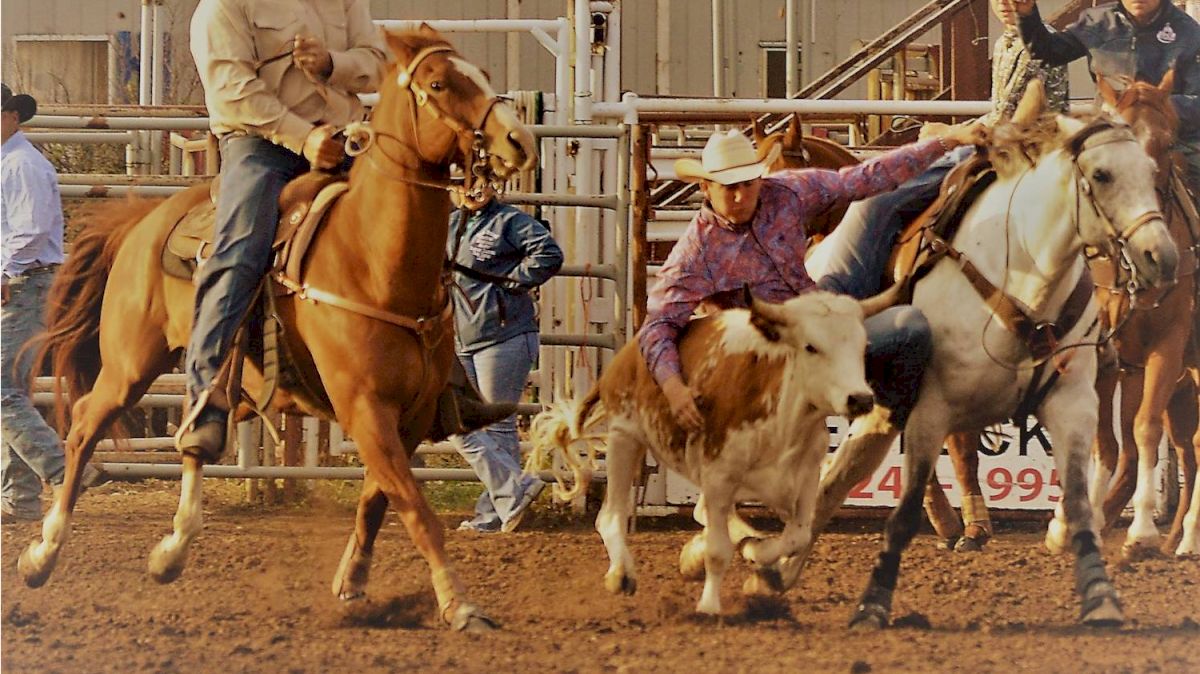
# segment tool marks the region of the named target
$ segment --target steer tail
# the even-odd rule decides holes
[[[601,401],[598,387],[594,387],[582,400],[572,399],[552,405],[532,419],[530,435],[533,448],[526,465],[527,472],[550,463],[555,477],[554,495],[562,501],[571,501],[586,490],[604,440],[604,435],[591,430],[607,416]],[[567,469],[573,474],[573,486],[568,486]]]

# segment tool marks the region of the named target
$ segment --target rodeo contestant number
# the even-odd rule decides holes
[[[1042,469],[1030,466],[1016,470],[1001,466],[986,468],[984,483],[985,494],[989,501],[1000,502],[1015,497],[1019,503],[1027,503],[1043,498],[1052,503],[1056,503],[1062,498],[1057,472],[1054,468],[1046,474]],[[848,499],[876,500],[880,497],[899,500],[902,493],[902,474],[900,466],[893,466],[855,485],[849,494]],[[943,483],[943,488],[957,490],[959,485]]]

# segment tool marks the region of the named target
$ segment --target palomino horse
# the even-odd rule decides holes
[[[1126,258],[1140,286],[1155,286],[1171,282],[1180,257],[1158,210],[1151,162],[1129,128],[1102,116],[1089,120],[1041,114],[1045,98],[1040,85],[1032,84],[1012,123],[997,128],[992,153],[998,179],[970,206],[951,241],[933,240],[933,247],[947,252],[914,288],[913,304],[922,310],[934,330],[934,348],[917,403],[905,427],[904,488],[900,503],[887,523],[884,545],[850,625],[878,629],[888,622],[902,552],[916,533],[924,490],[947,434],[971,431],[1008,418],[1031,390],[1046,389],[1034,411],[1054,438],[1056,463],[1063,483],[1065,513],[1076,558],[1075,576],[1085,625],[1112,625],[1124,621],[1115,589],[1109,581],[1097,543],[1087,485],[1089,448],[1096,431],[1098,403],[1094,387],[1097,363],[1095,349],[1081,347],[1051,354],[1054,364],[1040,381],[1033,381],[1032,337],[1052,328],[1060,345],[1082,345],[1099,339],[1097,306],[1076,288],[1084,272],[1083,247],[1090,246]],[[815,530],[821,529],[853,485],[876,468],[898,434],[880,408],[855,422],[823,480]],[[1063,319],[1072,294],[1083,297],[1077,321]],[[803,554],[792,565],[803,565]]]
[[[952,434],[947,441],[959,483],[964,491],[961,524],[936,477],[930,481],[926,494],[925,509],[938,534],[949,548],[961,551],[980,551],[992,532],[978,477],[978,456],[979,432]],[[780,145],[782,150],[776,162],[769,167],[771,171],[807,168],[838,169],[858,163],[858,159],[841,145],[827,139],[803,135],[798,116],[792,115],[785,130],[765,134],[761,123],[756,119],[753,125],[754,139],[760,161],[768,156],[775,145]],[[833,231],[845,216],[847,205],[841,205],[818,216],[809,223],[810,252],[817,250],[816,246]],[[889,270],[896,266],[889,263]]]
[[[1174,84],[1174,71],[1169,72],[1158,86],[1140,82],[1132,84],[1119,97],[1105,79],[1098,80],[1102,98],[1133,127],[1144,148],[1157,164],[1158,187],[1172,236],[1183,251],[1177,284],[1168,289],[1130,295],[1122,285],[1116,260],[1097,258],[1092,263],[1104,320],[1116,330],[1113,337],[1120,362],[1117,367],[1102,368],[1096,385],[1102,404],[1095,450],[1100,462],[1093,486],[1093,500],[1103,500],[1104,522],[1113,524],[1132,495],[1135,513],[1125,541],[1125,552],[1136,557],[1157,544],[1160,534],[1153,520],[1155,493],[1154,475],[1165,410],[1171,422],[1171,437],[1184,471],[1179,508],[1162,551],[1182,556],[1200,554],[1200,496],[1196,495],[1197,452],[1200,448],[1200,437],[1192,438],[1198,402],[1191,384],[1178,386],[1185,375],[1195,381],[1200,374],[1193,342],[1196,325],[1196,259],[1197,233],[1188,225],[1181,196],[1171,184],[1175,155],[1171,150],[1179,120],[1170,99]],[[1121,417],[1122,439],[1119,464],[1117,440],[1113,432],[1112,403],[1118,379],[1121,384]],[[1174,402],[1170,401],[1177,387],[1181,389]],[[1117,474],[1105,499],[1114,470]]]
[[[423,25],[420,31],[386,37],[397,60],[383,80],[378,103],[362,137],[373,140],[351,170],[349,191],[334,205],[310,252],[302,281],[307,291],[278,300],[286,347],[301,380],[324,390],[336,419],[355,438],[366,472],[353,532],[333,582],[333,592],[344,601],[364,596],[373,546],[389,502],[398,512],[413,542],[430,566],[441,617],[457,629],[489,627],[492,623],[470,602],[445,553],[442,527],[411,474],[409,457],[431,427],[437,398],[455,354],[442,264],[451,205],[447,189],[451,162],[479,168],[467,172],[470,190],[478,179],[498,180],[536,161],[533,136],[497,96],[481,71],[463,59],[437,32]],[[210,197],[208,184],[175,195],[146,213],[124,214],[107,228],[86,230],[56,281],[47,329],[57,375],[69,382],[74,402],[66,442],[66,485],[42,524],[42,537],[20,557],[19,570],[28,585],[38,587],[48,579],[67,539],[79,488],[80,470],[111,421],[134,406],[157,376],[168,371],[188,342],[195,300],[192,284],[163,274],[159,258],[170,228],[183,214]],[[172,532],[151,553],[150,574],[162,583],[172,581],[183,571],[189,544],[201,529],[201,459],[185,455],[180,503]],[[275,404],[321,413],[321,407],[294,387],[275,397]]]

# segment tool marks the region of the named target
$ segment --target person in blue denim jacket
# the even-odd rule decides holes
[[[498,403],[518,401],[537,358],[539,345],[537,313],[532,292],[552,277],[562,266],[564,255],[545,224],[514,207],[500,203],[490,191],[478,200],[465,200],[462,208],[452,214],[447,245],[457,287],[452,292],[455,304],[456,348],[467,374],[486,399]],[[482,532],[512,531],[520,524],[530,504],[535,500],[546,484],[535,476],[523,475],[515,414],[482,429],[453,438],[456,446],[486,487],[476,503],[475,517],[462,523],[458,529]]]

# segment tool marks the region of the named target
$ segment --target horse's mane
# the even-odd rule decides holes
[[[1009,120],[997,125],[992,132],[989,147],[989,157],[997,173],[1002,177],[1010,177],[1034,165],[1043,154],[1061,145],[1061,141],[1055,113],[1044,113],[1031,122],[1022,122]]]
[[[989,146],[989,159],[1000,177],[1012,177],[1037,164],[1044,155],[1071,143],[1079,134],[1065,134],[1057,122],[1059,115],[1051,112],[1045,112],[1032,121],[1025,122],[1009,120],[998,125],[993,129]],[[1086,113],[1066,116],[1084,123],[1084,129],[1088,129],[1094,124],[1108,122],[1123,126],[1124,122],[1103,113]]]

